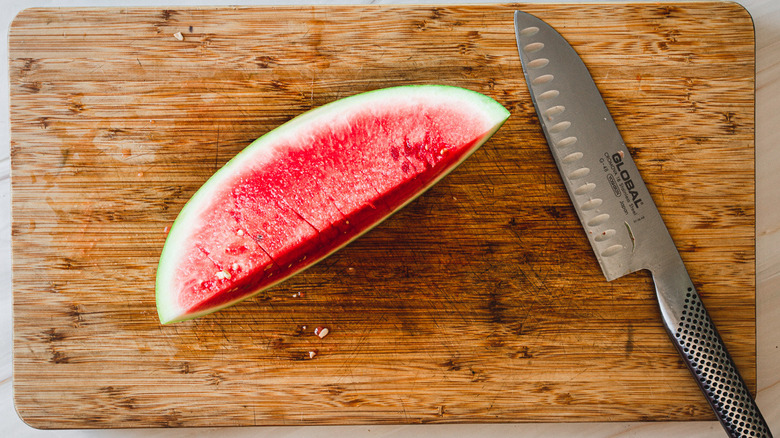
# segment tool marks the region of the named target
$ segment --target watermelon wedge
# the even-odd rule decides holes
[[[451,86],[421,85],[385,88],[342,99],[302,114],[254,141],[213,175],[188,201],[171,227],[160,258],[156,281],[156,298],[159,317],[163,324],[199,317],[238,302],[282,281],[312,265],[366,232],[429,188],[464,160],[497,131],[510,114],[493,99],[475,92]]]

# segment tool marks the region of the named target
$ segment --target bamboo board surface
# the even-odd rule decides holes
[[[549,21],[575,46],[593,75],[675,239],[695,283],[749,386],[755,389],[754,34],[749,14],[736,4],[716,3],[573,5],[377,6],[155,9],[29,9],[20,14],[10,27],[15,403],[22,418],[34,427],[49,428],[454,422],[603,421],[712,419],[710,409],[664,333],[648,274],[636,273],[607,284],[577,221],[536,120],[517,57],[511,15],[517,7]],[[464,164],[419,199],[343,250],[293,279],[229,309],[192,321],[161,327],[155,311],[153,278],[167,228],[190,195],[217,169],[256,137],[310,108],[365,90],[412,83],[440,83],[467,87],[495,98],[513,113],[502,129]],[[331,333],[322,340],[311,331],[327,326]]]

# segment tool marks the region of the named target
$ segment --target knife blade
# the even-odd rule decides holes
[[[639,270],[648,270],[652,275],[661,315],[667,332],[727,433],[731,437],[771,437],[771,432],[717,331],[694,286],[671,236],[584,62],[564,37],[544,21],[528,13],[516,11],[514,17],[516,39],[524,76],[541,126],[567,191],[606,279],[610,281]]]

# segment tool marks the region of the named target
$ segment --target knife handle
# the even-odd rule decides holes
[[[770,430],[724,344],[680,260],[679,264],[664,275],[653,274],[656,290],[667,331],[687,366],[693,374],[698,384],[729,437],[758,437],[773,438]]]

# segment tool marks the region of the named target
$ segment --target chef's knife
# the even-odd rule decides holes
[[[514,18],[517,43],[524,75],[542,128],[569,195],[604,274],[609,281],[642,269],[651,271],[662,317],[667,331],[729,436],[736,437],[772,437],[768,427],[738,371],[693,285],[677,249],[587,68],[575,51],[559,33],[539,18],[517,10]]]

